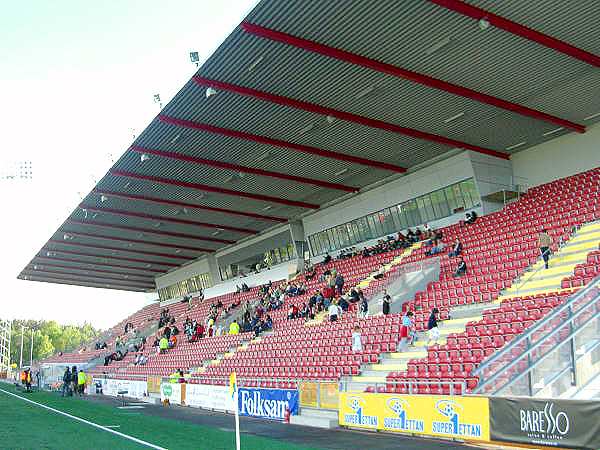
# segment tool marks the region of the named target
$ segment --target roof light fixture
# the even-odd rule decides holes
[[[181,135],[182,134],[177,134],[171,141],[172,144],[174,144],[180,139]]]
[[[439,50],[447,45],[451,42],[451,38],[447,37],[445,37],[445,38],[441,40],[434,44],[425,51],[426,55],[430,55]]]
[[[488,29],[490,27],[490,23],[488,19],[486,17],[482,17],[478,22],[479,29],[483,31]]]
[[[270,151],[266,151],[258,157],[256,159],[257,162],[260,162],[265,160],[271,157],[271,153]]]
[[[305,134],[311,131],[315,127],[314,123],[311,123],[300,130],[299,133],[301,135]]]
[[[108,199],[108,197],[104,195],[101,195],[100,198],[100,202],[103,203],[107,201]]]
[[[161,222],[157,222],[153,225],[154,227],[155,228],[159,228],[162,224]]]
[[[272,209],[272,205],[268,205],[263,208],[262,209],[263,211],[267,211],[271,209]]]
[[[340,176],[348,172],[350,170],[347,168],[345,168],[335,173],[336,176]]]
[[[66,233],[63,235],[63,239],[66,240],[72,240],[73,238],[73,236]]]
[[[508,147],[506,147],[506,150],[511,150],[522,146],[526,144],[526,141],[523,141]]]
[[[444,123],[449,123],[463,116],[464,116],[465,113],[463,111],[452,116],[445,119],[444,118]]]
[[[248,68],[248,72],[252,72],[262,61],[263,60],[263,56],[261,54],[253,63],[252,62]]]
[[[140,161],[143,163],[151,158],[150,157],[148,154],[142,153],[140,157]]]
[[[330,115],[327,115],[326,118],[327,123],[329,124],[333,124],[335,122],[336,118]]]
[[[377,88],[374,86],[368,86],[361,91],[356,94],[355,99],[361,99],[372,93]]]
[[[176,249],[175,252],[177,254],[181,253],[181,249]]]
[[[207,99],[211,97],[212,96],[217,94],[217,92],[214,88],[210,87],[208,87],[205,92],[205,96]]]
[[[543,133],[543,136],[549,136],[558,132],[564,130],[564,127],[560,127],[553,130]]]
[[[597,113],[590,115],[586,117],[584,117],[584,120],[590,120],[599,116],[600,116],[600,112],[597,112]]]

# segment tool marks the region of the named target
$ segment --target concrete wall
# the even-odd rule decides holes
[[[245,283],[251,288],[260,285],[268,283],[268,281],[276,281],[289,278],[290,273],[295,273],[297,262],[296,260],[290,260],[290,261],[271,267],[270,270],[264,269],[258,274],[252,274],[245,277],[237,277],[223,282],[210,288],[204,290],[205,298],[210,298],[236,291],[236,286]]]
[[[511,157],[515,176],[527,178],[531,187],[585,171],[600,166],[600,124],[596,124],[588,129],[587,133],[579,134],[574,132],[515,154]]]
[[[157,289],[167,287],[173,284],[203,273],[211,273],[207,257],[203,257],[185,266],[178,268],[178,269],[156,278],[155,279]],[[220,281],[213,278],[213,283],[217,283]]]

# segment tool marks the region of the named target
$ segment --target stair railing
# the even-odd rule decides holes
[[[569,298],[565,304],[557,307],[546,317],[534,325],[484,362],[472,373],[481,380],[473,392],[477,394],[499,394],[506,392],[515,395],[535,395],[535,389],[546,386],[542,376],[537,381],[535,377],[540,375],[544,368],[543,364],[551,355],[556,359],[549,371],[557,373],[566,366],[570,367],[571,384],[576,385],[576,365],[577,355],[580,351],[577,347],[583,348],[591,343],[589,338],[581,342],[577,342],[576,337],[585,331],[592,334],[592,340],[600,339],[600,335],[596,336],[600,318],[600,275],[586,287]]]

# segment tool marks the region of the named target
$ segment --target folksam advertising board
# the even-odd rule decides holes
[[[352,393],[340,393],[339,414],[339,421],[340,425],[360,428],[463,439],[468,440],[489,441],[490,437],[489,404],[488,398],[451,396],[417,396],[386,394]]]
[[[275,420],[284,420],[285,412],[288,408],[291,415],[298,415],[299,395],[297,390],[278,389],[242,388],[238,388],[238,400],[239,414],[242,415]]]
[[[230,393],[228,387],[224,386],[218,386],[199,384],[188,384],[186,387],[186,405],[188,406],[214,410],[224,411],[233,413],[235,409],[234,399]]]

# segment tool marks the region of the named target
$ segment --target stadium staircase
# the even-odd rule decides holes
[[[543,298],[548,294],[559,295],[563,293],[569,294],[573,290],[561,288],[562,280],[572,275],[576,266],[588,260],[588,255],[598,250],[600,242],[600,222],[593,222],[582,226],[573,234],[565,245],[559,247],[550,261],[549,269],[545,269],[541,258],[533,264],[516,280],[515,284],[507,289],[494,301],[451,308],[449,314],[451,318],[440,323],[440,333],[439,348],[447,347],[450,337],[451,347],[458,341],[458,337],[467,335],[467,328],[476,335],[479,327],[494,322],[494,313],[501,313],[499,306],[522,301],[518,294]],[[382,354],[378,363],[362,365],[360,375],[343,379],[349,391],[377,390],[377,384],[384,386],[388,381],[400,378],[399,372],[408,371],[412,374],[417,373],[429,373],[429,366],[424,366],[428,361],[427,341],[429,336],[423,331],[418,333],[415,345],[406,351]],[[415,380],[415,385],[410,388],[417,388],[419,383],[426,380]],[[468,365],[467,368],[472,370],[475,365]],[[473,387],[474,380],[470,380],[470,386]],[[541,312],[548,313],[547,307]],[[457,384],[456,389],[461,389]]]

